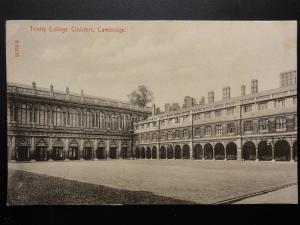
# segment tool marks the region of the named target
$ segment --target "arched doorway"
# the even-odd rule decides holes
[[[85,160],[89,160],[92,159],[93,155],[93,145],[91,141],[86,141],[85,143],[84,141],[83,153],[83,157]]]
[[[28,139],[26,138],[22,138],[17,144],[16,148],[15,157],[16,161],[29,161],[30,159],[30,143]]]
[[[64,158],[63,146],[63,142],[62,141],[58,139],[59,140],[57,140],[53,143],[52,158],[54,160],[63,160]]]
[[[243,145],[242,154],[242,158],[245,160],[256,160],[256,148],[254,143],[250,141],[248,141]]]
[[[140,154],[140,149],[137,147],[135,150],[135,155],[136,159],[140,159],[141,155]]]
[[[231,142],[227,144],[226,149],[226,156],[227,160],[236,160],[237,158],[237,147],[235,143],[233,142]]]
[[[214,152],[214,158],[217,160],[224,160],[225,158],[225,151],[224,147],[222,143],[218,143],[215,145]]]
[[[211,159],[209,160],[213,159],[213,148],[211,144],[208,143],[204,145],[204,159]]]
[[[189,159],[190,157],[190,149],[189,145],[184,145],[182,150],[183,152],[183,159]]]
[[[285,140],[280,140],[276,142],[274,146],[274,159],[277,161],[290,161],[291,159],[291,153],[290,144]]]
[[[261,141],[258,145],[258,159],[264,161],[268,161],[272,160],[272,146],[269,142],[265,141]]]
[[[295,141],[293,145],[293,160],[297,161],[297,155],[298,157],[297,153],[298,155],[297,150],[297,141]]]
[[[117,147],[113,146],[111,146],[109,152],[109,158],[112,159],[117,159]]]
[[[151,159],[151,148],[149,147],[147,147],[146,152],[146,157],[147,159]]]
[[[194,147],[194,157],[197,161],[197,159],[202,159],[203,152],[202,147],[200,144],[196,144]]]
[[[152,157],[153,159],[157,159],[157,150],[156,146],[153,146],[152,151]]]
[[[160,157],[159,155],[160,159],[166,159],[166,150],[165,146],[161,146],[160,149],[160,153],[159,151],[160,155]]]
[[[141,159],[145,159],[146,151],[145,153],[145,148],[143,146],[141,149]]]
[[[42,138],[40,138],[37,142],[35,147],[34,156],[35,160],[40,161],[44,161],[48,160],[48,150],[47,152],[48,145],[46,141]]]
[[[98,146],[96,151],[96,155],[97,159],[105,159],[105,147],[101,146]]]
[[[79,145],[76,140],[73,139],[70,143],[68,153],[68,158],[71,160],[78,160],[79,158]]]
[[[172,159],[174,156],[173,152],[173,148],[170,144],[167,148],[167,159]]]
[[[124,146],[122,146],[121,149],[120,155],[122,159],[127,159],[128,157],[128,147]]]
[[[174,149],[175,155],[175,159],[181,159],[182,158],[181,153],[181,147],[178,145],[176,145]]]

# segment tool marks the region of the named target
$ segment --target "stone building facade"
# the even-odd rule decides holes
[[[148,159],[187,159],[240,160],[257,160],[290,161],[297,160],[297,75],[296,71],[289,71],[280,74],[280,87],[275,89],[258,92],[258,80],[252,80],[250,93],[246,95],[245,85],[241,86],[241,96],[231,98],[230,93],[230,87],[223,88],[223,99],[220,101],[214,101],[214,91],[208,92],[208,103],[204,102],[203,96],[198,105],[193,106],[175,111],[168,111],[164,113],[150,116],[145,120],[134,123],[135,143],[134,150],[135,158]]]
[[[35,82],[31,86],[27,86],[18,84],[8,83],[7,88],[7,102],[8,154],[9,160],[25,161],[32,160],[64,160],[120,158],[132,158],[134,154],[132,153],[133,139],[133,122],[147,118],[151,113],[151,108],[147,108],[135,107],[126,102],[118,101],[107,99],[84,95],[83,91],[79,94],[70,94],[68,87],[65,92],[54,91],[52,84],[49,89],[37,88]]]

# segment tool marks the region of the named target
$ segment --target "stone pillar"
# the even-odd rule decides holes
[[[272,148],[272,162],[275,162],[274,151],[274,145],[271,141],[270,144]]]
[[[118,143],[118,147],[116,153],[117,151],[117,155],[116,158],[119,159],[120,158],[120,154],[122,146],[122,140],[119,140]]]
[[[109,159],[110,159],[109,150],[110,152],[110,145],[109,140],[106,140],[106,149],[105,147],[106,151],[106,158]]]
[[[37,119],[35,116],[35,104],[32,104],[31,120],[31,124],[34,125],[37,123],[35,122],[40,120],[39,119],[38,116],[39,118],[39,113],[37,113]]]
[[[69,142],[68,144],[69,140],[67,137],[65,140],[64,154],[64,158],[65,160],[69,160],[69,154],[68,156],[69,146]]]
[[[32,157],[34,155],[35,145],[35,138],[33,137],[31,137],[30,153],[30,155],[31,160],[33,160]]]
[[[16,149],[15,144],[15,136],[11,136],[11,142],[8,154],[8,159],[9,161],[14,160],[15,160],[15,153]]]
[[[50,128],[53,128],[53,107],[54,106],[50,105],[50,121],[49,122]]]
[[[53,142],[52,144],[52,139],[53,138],[49,137],[49,143],[48,148],[48,152],[51,156],[50,160],[52,160],[53,148],[52,146]]]
[[[95,139],[94,142],[93,154],[92,158],[95,160],[98,160],[96,155],[97,147],[97,139]]]
[[[222,143],[224,147],[224,159],[226,162],[227,158],[227,154],[226,147],[225,143]]]
[[[157,159],[160,159],[159,154],[160,156],[159,152],[160,148],[159,150],[159,144],[156,145],[157,149]]]
[[[193,150],[193,144],[191,142],[190,149],[190,159],[194,159]]]
[[[83,144],[84,140],[82,139],[80,139],[80,142],[79,153],[78,152],[79,156],[78,156],[80,160],[83,160]]]

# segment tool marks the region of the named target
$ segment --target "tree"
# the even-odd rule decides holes
[[[145,107],[148,103],[153,101],[153,95],[152,91],[149,90],[146,86],[142,85],[140,85],[137,90],[134,91],[128,95],[127,95],[129,99],[130,103],[136,106],[138,106]]]

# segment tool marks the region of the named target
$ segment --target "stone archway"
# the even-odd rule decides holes
[[[276,142],[274,146],[274,159],[277,161],[290,161],[291,159],[291,151],[290,144],[285,140],[280,140]]]
[[[88,140],[84,142],[83,151],[83,157],[85,160],[89,160],[92,159],[93,155],[93,143],[90,141]]]
[[[146,155],[146,151],[144,147],[142,147],[141,150],[141,159],[145,159]]]
[[[255,144],[251,141],[246,141],[248,142],[244,143],[242,150],[242,158],[245,160],[256,160],[256,149]]]
[[[189,159],[190,157],[190,149],[189,145],[184,145],[182,149],[183,153],[183,159]]]
[[[226,149],[226,156],[227,160],[236,160],[237,158],[237,147],[235,143],[233,142],[231,142],[227,144]]]
[[[292,156],[294,161],[297,161],[297,155],[298,157],[297,148],[297,141],[295,141],[292,148],[293,148],[293,155]]]
[[[71,160],[78,160],[79,158],[79,146],[78,142],[74,139],[70,142],[69,147],[68,154],[68,158]]]
[[[152,148],[148,147],[146,149],[146,157],[147,159],[151,159],[151,149]]]
[[[122,159],[127,159],[128,157],[128,147],[126,146],[122,146],[121,148],[120,155]]]
[[[135,157],[136,159],[140,159],[141,155],[140,153],[140,149],[137,147],[135,150]]]
[[[195,160],[200,159],[202,159],[203,152],[202,147],[200,144],[196,144],[194,147],[194,156]]]
[[[52,152],[52,159],[55,160],[63,160],[64,158],[64,153],[63,151],[64,147],[63,142],[59,139],[58,139],[53,143]]]
[[[214,158],[217,160],[224,160],[225,158],[225,151],[224,147],[222,143],[217,143],[214,148]]]
[[[211,144],[209,143],[208,143],[204,145],[204,159],[211,159],[209,160],[213,159],[213,148]]]
[[[174,156],[173,148],[170,144],[167,148],[167,159],[172,159]]]
[[[265,141],[261,141],[258,145],[258,151],[257,156],[258,154],[258,159],[264,161],[268,161],[272,160],[272,146],[269,142]]]
[[[152,159],[157,159],[157,150],[156,146],[153,146],[152,149]]]
[[[165,146],[161,146],[159,151],[160,157],[160,159],[166,159],[166,154],[167,156],[166,151],[166,150]]]
[[[15,156],[16,161],[29,161],[31,159],[30,154],[30,143],[28,139],[29,138],[22,138],[17,142]]]
[[[180,145],[176,145],[174,149],[175,157],[175,159],[181,159],[182,157],[181,153],[181,149]]]
[[[110,145],[109,152],[109,158],[112,159],[117,159],[117,147],[111,146]]]
[[[35,145],[34,158],[35,160],[40,161],[45,161],[49,159],[48,156],[48,144],[43,138],[39,138],[41,139],[38,139]]]

